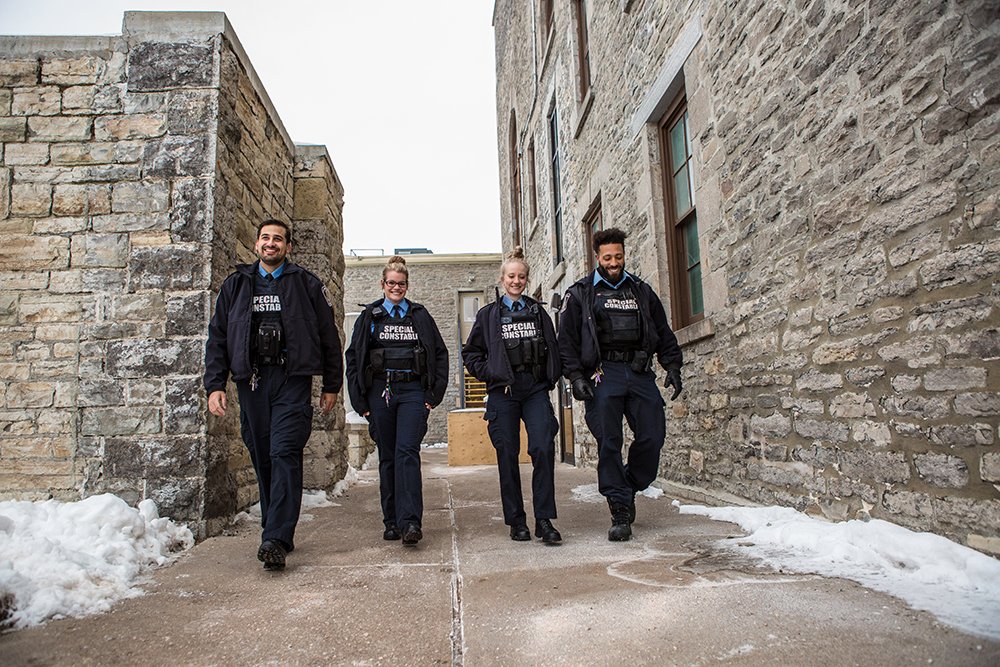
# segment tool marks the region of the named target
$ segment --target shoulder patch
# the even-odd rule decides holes
[[[327,303],[332,309],[333,306],[333,300],[332,295],[326,285],[323,285],[321,289],[323,296]]]
[[[568,289],[563,299],[560,310],[560,313],[564,313],[567,309],[572,294]]]

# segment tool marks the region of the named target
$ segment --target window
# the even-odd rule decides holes
[[[513,109],[511,112],[509,146],[511,182],[511,216],[513,232],[514,245],[521,245],[522,241],[520,177],[519,162],[517,147],[516,118]]]
[[[535,163],[535,151],[534,140],[532,139],[529,144],[527,151],[526,164],[528,171],[530,194],[529,200],[530,208],[530,219],[535,220],[538,216],[537,193],[536,168]]]
[[[549,127],[551,154],[552,201],[553,231],[553,251],[554,265],[558,265],[563,259],[562,206],[560,184],[560,169],[558,127],[558,114],[555,106],[549,117]]]
[[[677,329],[704,319],[704,310],[699,241],[696,208],[692,178],[691,153],[686,100],[682,92],[659,124],[659,131],[665,194],[666,220],[673,317]]]
[[[579,102],[586,101],[591,85],[591,76],[589,52],[589,35],[587,25],[586,0],[576,0],[576,12],[577,34],[579,50],[578,57],[579,95]]]
[[[582,247],[586,249],[586,255],[584,261],[584,271],[589,272],[597,267],[597,259],[595,251],[593,247],[593,234],[603,229],[603,218],[601,202],[601,197],[599,194],[591,205],[584,217],[582,225],[582,229],[584,237],[584,242]]]
[[[483,294],[479,292],[459,292],[459,350],[461,350],[470,333],[483,299]],[[464,371],[463,390],[461,396],[461,408],[476,408],[485,406],[486,387],[484,383],[469,375],[468,371]]]

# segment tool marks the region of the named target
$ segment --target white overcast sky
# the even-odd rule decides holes
[[[293,141],[326,145],[345,188],[345,252],[362,248],[426,247],[437,253],[500,251],[498,170],[496,140],[494,44],[491,22],[494,0],[326,0],[165,2],[98,0],[0,0],[0,35],[120,35],[124,10],[225,11]]]

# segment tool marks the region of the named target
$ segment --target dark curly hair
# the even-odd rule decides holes
[[[593,247],[595,254],[599,253],[599,249],[602,245],[611,244],[620,244],[624,245],[627,233],[616,227],[610,228],[598,231],[593,236]]]

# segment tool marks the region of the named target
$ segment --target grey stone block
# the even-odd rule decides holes
[[[936,486],[950,488],[961,488],[967,485],[969,480],[969,472],[966,462],[958,457],[942,454],[928,453],[926,454],[915,454],[913,458],[915,466],[918,472],[927,482]]]
[[[205,88],[213,84],[214,62],[214,47],[210,44],[174,43],[163,43],[152,42],[137,44],[130,49],[128,57],[129,90],[141,92],[158,91],[188,87]]]
[[[109,375],[120,378],[142,378],[165,377],[177,375],[195,375],[201,371],[204,350],[199,341],[170,339],[163,340],[151,339],[132,339],[134,340],[110,341],[107,347],[107,366]]]

